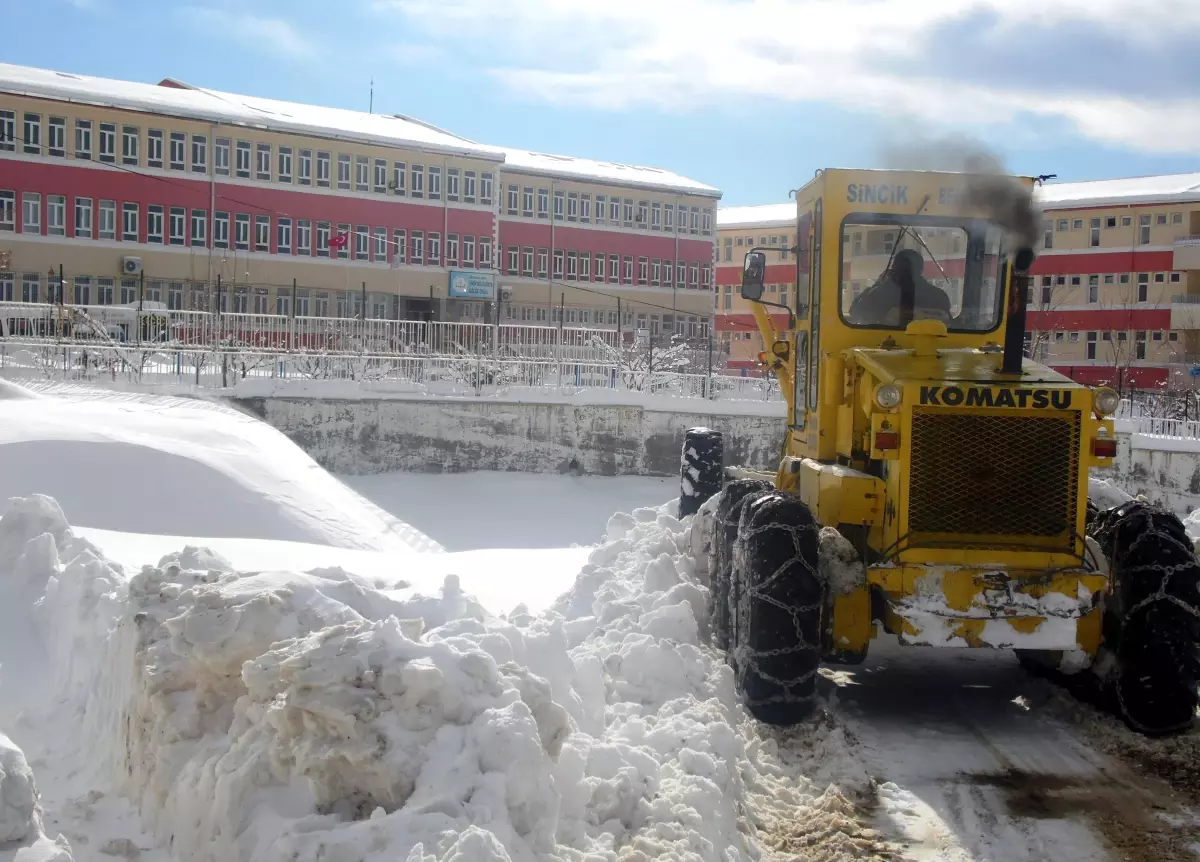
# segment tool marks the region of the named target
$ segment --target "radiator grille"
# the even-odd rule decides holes
[[[909,530],[913,533],[1062,537],[1073,544],[1079,457],[1079,414],[1035,415],[970,414],[914,410],[911,438],[912,452],[909,488]]]

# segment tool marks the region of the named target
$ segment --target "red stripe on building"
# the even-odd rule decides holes
[[[1038,311],[1027,309],[1027,329],[1042,331],[1064,330],[1068,331],[1081,330],[1167,330],[1171,328],[1171,309],[1110,309],[1055,311]]]
[[[714,319],[714,326],[717,331],[757,331],[757,324],[752,314],[717,314]],[[787,314],[772,314],[771,318],[777,329],[785,329],[788,325],[789,319]]]
[[[1057,372],[1069,377],[1078,383],[1094,386],[1109,386],[1123,391],[1130,388],[1157,388],[1164,387],[1168,380],[1168,369],[1159,367],[1131,367],[1119,369],[1111,366],[1056,366],[1051,367]]]
[[[769,264],[766,268],[764,283],[794,283],[796,275],[796,263]],[[740,285],[742,280],[742,265],[733,266],[725,264],[718,267],[716,273],[716,282],[719,286],[732,285]]]

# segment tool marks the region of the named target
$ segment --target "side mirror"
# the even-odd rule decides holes
[[[741,296],[750,301],[759,301],[764,293],[764,286],[766,263],[765,252],[749,252],[745,255],[741,291]]]

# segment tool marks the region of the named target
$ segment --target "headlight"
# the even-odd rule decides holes
[[[900,388],[893,384],[883,384],[875,390],[874,397],[876,404],[883,409],[891,409],[900,404],[902,396],[902,392]]]
[[[1120,397],[1116,391],[1108,388],[1099,388],[1093,391],[1093,400],[1094,410],[1105,417],[1114,414],[1119,407]]]

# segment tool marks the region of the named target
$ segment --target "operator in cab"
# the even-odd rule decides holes
[[[946,293],[923,276],[924,260],[920,252],[913,249],[903,249],[897,253],[889,271],[884,273],[880,280],[854,299],[849,310],[849,322],[854,325],[900,327],[915,319],[938,319],[949,321],[952,313],[950,300]],[[905,308],[906,293],[912,297],[911,309]]]

